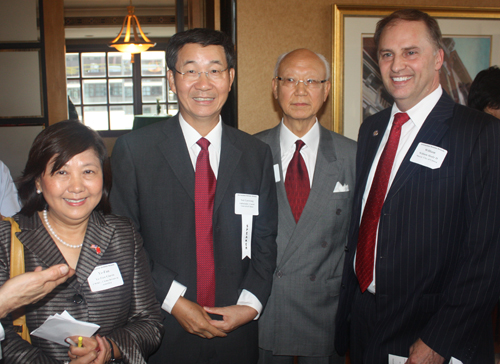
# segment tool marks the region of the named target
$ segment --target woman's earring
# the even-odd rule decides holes
[[[42,190],[38,189],[36,190],[37,194],[41,194],[42,192]]]

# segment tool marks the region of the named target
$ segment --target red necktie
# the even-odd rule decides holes
[[[310,181],[305,163],[300,153],[301,148],[306,144],[301,140],[296,140],[296,150],[288,166],[285,181],[285,187],[289,203],[296,222],[297,223],[300,217],[309,195],[310,189]]]
[[[405,113],[398,113],[394,115],[394,119],[389,138],[380,158],[365,206],[359,230],[356,258],[356,273],[362,293],[366,290],[373,280],[375,245],[377,231],[382,208],[385,198],[395,156],[398,146],[400,138],[402,125],[409,120],[409,116]]]
[[[207,139],[202,138],[196,143],[202,148],[197,158],[195,177],[195,213],[196,235],[197,271],[197,303],[203,306],[215,307],[215,276],[213,246],[213,224],[212,224],[214,200],[216,185],[216,180],[214,174],[210,165],[208,147],[210,143]]]

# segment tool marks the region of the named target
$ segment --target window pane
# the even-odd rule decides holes
[[[109,79],[109,87],[110,103],[133,103],[133,81],[130,77],[129,79]]]
[[[177,96],[173,91],[169,89],[168,92],[168,102],[177,102]]]
[[[67,89],[68,95],[75,106],[81,104],[81,90],[80,81],[78,80],[67,80]]]
[[[82,73],[82,77],[106,77],[106,53],[102,52],[103,53],[82,53],[81,55],[83,72]]]
[[[84,104],[107,104],[107,92],[106,79],[102,80],[83,80],[83,91],[84,89],[83,100]]]
[[[107,106],[85,106],[84,109],[84,116],[83,120],[84,124],[90,127],[95,130],[108,130],[108,115]]]
[[[141,76],[164,76],[166,73],[166,68],[165,51],[150,51],[141,53]]]
[[[70,53],[66,54],[66,74],[68,78],[79,77],[80,75],[79,57],[78,53]]]
[[[157,104],[143,104],[142,107],[142,114],[145,115],[149,115],[154,116],[158,115]],[[166,104],[160,104],[161,108],[159,116],[164,116],[167,114],[166,109]]]
[[[134,116],[133,109],[133,105],[125,105],[121,106],[115,105],[117,106],[110,106],[110,120],[111,130],[122,130],[131,129],[133,125]]]
[[[142,82],[142,102],[155,102],[159,99],[160,102],[166,102],[166,82],[165,78],[143,78],[141,84]]]
[[[109,77],[113,77],[132,76],[132,71],[131,54],[127,53],[110,52],[108,55],[108,63]]]
[[[178,104],[169,104],[168,107],[168,114],[171,115],[176,115],[178,112]]]
[[[75,107],[76,110],[78,115],[78,120],[80,120],[81,122],[82,118],[82,108],[79,106]]]

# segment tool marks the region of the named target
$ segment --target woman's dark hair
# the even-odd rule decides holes
[[[478,73],[470,87],[468,98],[468,106],[477,110],[484,111],[488,107],[492,109],[500,109],[500,70],[497,66],[493,66]]]
[[[43,130],[35,139],[31,147],[26,165],[22,175],[18,180],[18,194],[23,206],[21,210],[22,214],[30,216],[46,207],[46,202],[42,194],[37,194],[35,181],[43,175],[49,162],[55,157],[51,172],[51,176],[75,156],[92,148],[99,158],[103,174],[103,191],[101,199],[95,210],[108,214],[111,210],[109,199],[109,194],[111,187],[111,172],[106,148],[101,137],[97,133],[80,122],[67,120],[54,124]]]

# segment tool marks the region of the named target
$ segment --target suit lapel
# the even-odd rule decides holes
[[[411,176],[422,168],[427,168],[409,161],[418,145],[420,142],[433,145],[438,145],[440,141],[449,128],[447,122],[453,115],[454,103],[450,97],[444,92],[442,96],[423,124],[415,139],[407,153],[397,173],[386,198],[389,199],[397,193],[401,188],[411,177]]]
[[[304,240],[312,231],[323,212],[331,201],[328,195],[333,193],[334,187],[339,180],[340,172],[342,168],[343,160],[337,159],[334,142],[330,133],[324,128],[320,126],[320,140],[318,148],[318,152],[313,181],[309,197],[295,229],[291,230],[293,233],[289,243],[285,250],[282,258],[279,263],[282,264],[292,256]],[[293,223],[295,222],[289,206],[288,207]],[[339,181],[343,183],[346,181]]]
[[[186,144],[185,139],[180,126],[177,114],[165,123],[162,131],[165,135],[165,139],[160,143],[158,145],[163,155],[172,169],[175,175],[193,201],[194,201],[194,190],[195,176],[194,171]]]
[[[83,245],[78,262],[76,272],[78,282],[82,285],[86,285],[88,277],[99,264],[100,259],[105,253],[110,243],[115,231],[114,227],[107,225],[102,215],[96,212],[93,212],[90,217]],[[99,253],[92,246],[100,248],[101,252]]]
[[[232,177],[241,157],[242,152],[236,145],[237,138],[226,125],[222,124],[223,129],[222,129],[221,152],[217,179],[215,199],[214,204],[214,214],[216,213],[223,199]]]

